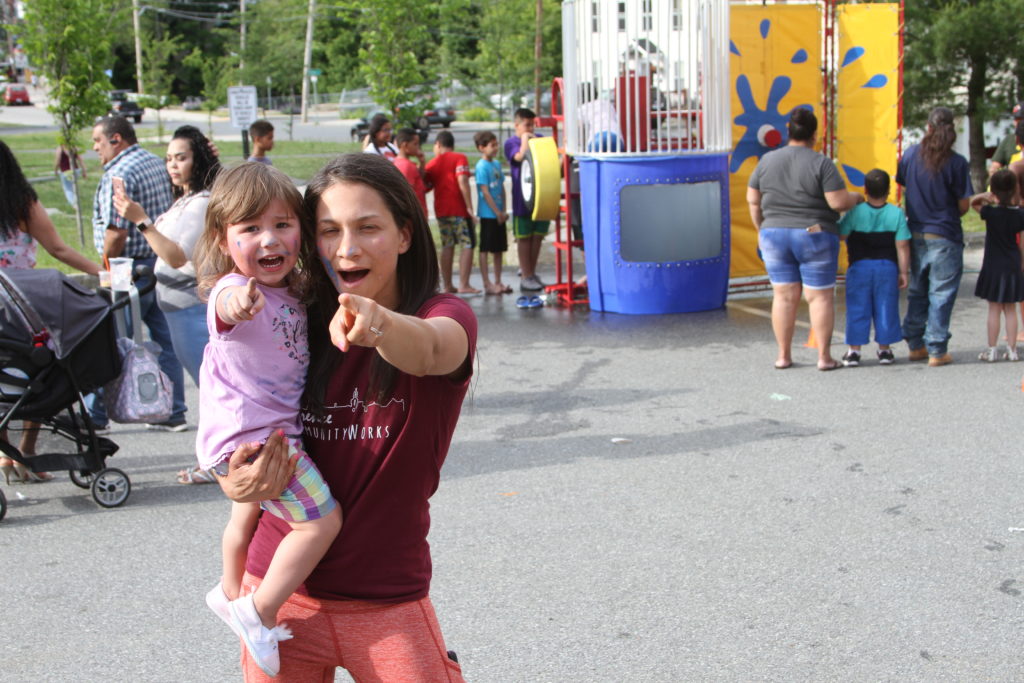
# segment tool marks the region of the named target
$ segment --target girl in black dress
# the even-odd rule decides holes
[[[1022,272],[1022,257],[1024,244],[1018,245],[1017,236],[1024,228],[1024,211],[1015,204],[1017,193],[1017,176],[1010,170],[1000,170],[993,175],[990,182],[991,192],[979,194],[972,198],[971,204],[980,214],[986,225],[986,232],[983,262],[976,286],[975,295],[989,302],[987,326],[988,336],[988,349],[979,355],[980,360],[991,362],[997,360],[997,345],[1000,328],[1000,315],[1005,319],[1007,348],[1002,358],[1016,362],[1019,358],[1016,348],[1017,328],[1015,304],[1024,300],[1024,276]]]

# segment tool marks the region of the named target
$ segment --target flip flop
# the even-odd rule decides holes
[[[529,301],[528,297],[524,296],[517,297],[516,304],[517,308],[524,309],[529,307]]]
[[[818,370],[825,372],[834,370],[843,367],[842,363],[838,361],[833,360],[833,364],[824,366],[818,364]]]
[[[790,361],[781,365],[777,363],[773,366],[777,370],[781,370],[788,369],[792,367],[794,362]]]
[[[539,308],[544,306],[544,303],[540,296],[534,295],[528,299],[527,307],[531,309]]]
[[[197,466],[190,466],[178,473],[177,478],[178,483],[191,485],[216,483],[216,479],[210,471],[202,469]]]

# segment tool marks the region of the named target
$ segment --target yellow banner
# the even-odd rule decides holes
[[[818,5],[772,5],[766,6],[736,5],[731,7],[730,20],[731,49],[730,72],[732,81],[733,149],[730,161],[731,239],[731,277],[745,277],[765,274],[764,266],[757,254],[757,237],[746,202],[746,188],[750,175],[763,154],[785,142],[787,117],[794,108],[808,106],[821,118],[822,89],[820,28],[821,17]]]
[[[898,3],[842,5],[838,6],[839,49],[838,53],[836,135],[837,164],[851,190],[863,191],[864,174],[874,168],[881,168],[894,177],[897,164],[898,108],[899,12]],[[895,181],[891,186],[891,200],[895,198]]]

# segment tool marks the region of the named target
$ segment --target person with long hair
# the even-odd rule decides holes
[[[907,308],[902,330],[909,347],[909,361],[927,360],[930,367],[943,366],[954,361],[948,350],[949,326],[963,271],[963,237],[961,217],[968,211],[972,192],[969,164],[965,158],[952,150],[956,137],[952,110],[938,106],[930,112],[925,135],[921,142],[907,149],[898,165],[896,181],[905,188],[905,201],[908,223],[912,234],[911,247],[910,282],[907,293]]]
[[[862,194],[849,192],[833,161],[814,150],[817,127],[817,120],[812,110],[800,107],[792,111],[787,127],[789,138],[787,145],[764,155],[751,175],[746,194],[751,216],[758,233],[759,246],[773,290],[772,325],[778,347],[776,369],[786,369],[793,365],[791,351],[797,311],[802,293],[808,303],[811,327],[818,344],[817,369],[827,371],[840,367],[840,363],[832,358],[830,345],[834,322],[834,290],[837,274],[839,247],[838,213],[851,209],[864,200]]]
[[[346,667],[355,680],[462,681],[460,666],[448,655],[430,598],[429,499],[436,489],[472,373],[478,324],[470,307],[456,296],[439,293],[439,268],[433,238],[412,188],[392,163],[375,155],[345,154],[330,162],[308,183],[302,260],[310,272],[306,295],[310,360],[302,408],[303,443],[345,513],[345,524],[302,588],[286,600],[277,617],[290,626],[295,639],[280,644],[280,682],[333,680],[336,667]],[[275,433],[266,443],[241,446],[230,458],[226,475],[217,474],[223,490],[236,503],[271,499],[284,488],[293,471],[281,436]],[[250,545],[243,588],[251,592],[261,583],[276,549],[290,528],[272,515],[262,515]],[[247,654],[242,663],[245,681],[269,681]]]
[[[363,153],[377,154],[393,161],[398,155],[398,147],[392,142],[393,130],[393,124],[385,114],[379,113],[370,118],[367,135],[363,142]]]
[[[118,214],[135,225],[158,258],[155,267],[157,304],[167,321],[175,355],[196,384],[199,385],[199,371],[208,337],[206,322],[206,306],[197,295],[197,279],[195,265],[195,247],[203,231],[211,187],[221,169],[221,164],[210,148],[209,141],[196,127],[187,125],[177,129],[168,145],[165,160],[167,172],[176,199],[169,209],[154,221],[139,203],[130,199],[124,192],[115,189],[113,201]],[[181,483],[206,483],[212,481],[212,476],[190,468],[178,473]]]
[[[99,274],[99,266],[76,251],[64,242],[7,144],[0,139],[0,268],[34,268],[36,264],[36,245],[37,241],[52,256],[66,265],[91,275]],[[53,477],[45,472],[33,473],[8,457],[0,457],[0,470],[8,484],[12,474],[19,481],[44,481]],[[35,455],[39,424],[25,421],[19,449],[26,457]],[[0,437],[6,441],[6,433]]]

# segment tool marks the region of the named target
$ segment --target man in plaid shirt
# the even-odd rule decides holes
[[[156,256],[136,226],[117,214],[113,204],[113,178],[122,179],[127,196],[140,204],[148,216],[160,216],[168,210],[174,201],[171,183],[163,160],[138,145],[135,130],[125,117],[108,116],[99,120],[92,131],[93,147],[104,166],[104,172],[94,198],[93,223],[95,248],[106,258],[131,257],[136,265],[155,266]],[[159,365],[174,385],[172,414],[167,422],[149,427],[174,431],[186,430],[183,369],[174,352],[167,321],[156,303],[155,291],[140,298],[142,319],[148,330],[151,339],[160,345]],[[101,393],[92,396],[89,405],[90,418],[98,428],[106,428],[108,420]]]

